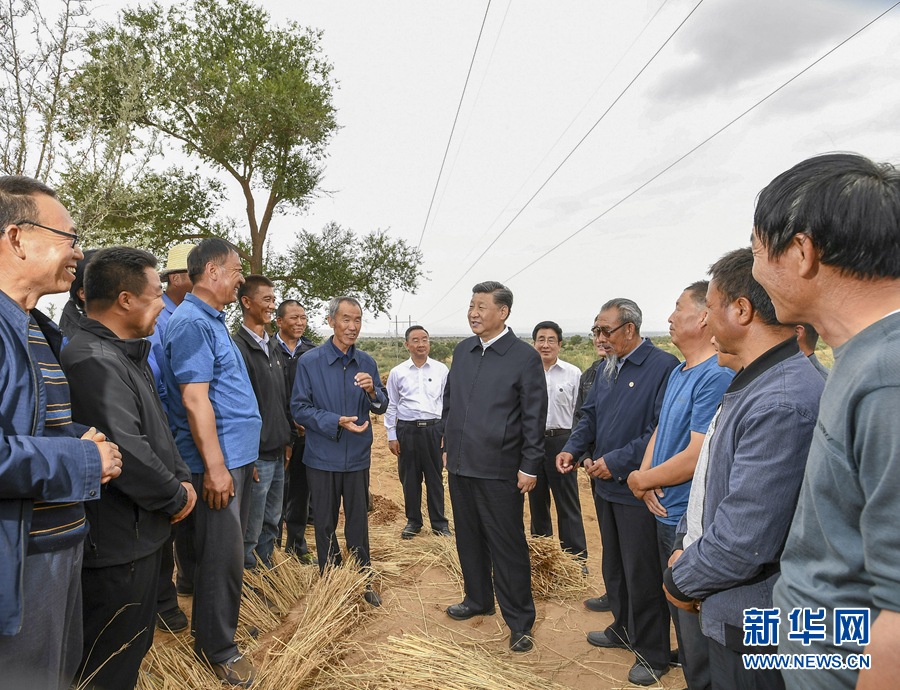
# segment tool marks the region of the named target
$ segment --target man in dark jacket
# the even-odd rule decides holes
[[[58,364],[61,335],[55,325],[35,308],[41,296],[65,292],[71,284],[76,263],[82,257],[72,220],[52,189],[30,177],[0,176],[0,670],[3,687],[32,690],[68,687],[81,657],[82,643],[80,574],[86,525],[83,502],[99,499],[101,484],[120,474],[121,454],[94,429],[87,430],[71,421],[68,383]]]
[[[84,280],[85,268],[97,250],[86,250],[82,259],[77,262],[75,273],[75,279],[69,290],[69,299],[63,308],[59,323],[59,329],[63,337],[62,345],[65,346],[77,330],[79,323],[84,317],[85,310],[84,291]]]
[[[602,568],[614,621],[606,630],[591,632],[587,640],[595,646],[628,648],[635,652],[637,659],[628,675],[629,682],[641,685],[655,684],[660,676],[668,671],[670,661],[668,611],[662,591],[662,576],[656,541],[656,521],[642,501],[634,497],[627,485],[628,474],[638,469],[658,420],[670,374],[679,362],[674,356],[661,350],[639,334],[643,314],[633,300],[619,298],[606,302],[595,322],[597,340],[607,353],[581,412],[582,418],[557,460],[559,471],[572,471],[576,459],[594,442],[593,455],[583,463],[590,476],[597,480],[595,488],[603,548]]]
[[[188,469],[179,455],[155,387],[147,359],[151,344],[144,338],[151,333],[162,304],[162,291],[153,254],[127,246],[98,250],[85,277],[86,315],[61,355],[61,363],[72,388],[72,418],[77,422],[93,421],[104,428],[123,453],[123,473],[102,490],[100,500],[85,505],[90,531],[87,537],[82,575],[84,610],[84,646],[80,678],[99,688],[132,688],[136,682],[141,661],[152,643],[159,567],[171,523],[178,522],[192,510],[196,500]],[[124,642],[131,643],[119,652]]]
[[[261,275],[248,275],[238,291],[238,299],[243,315],[243,323],[233,338],[244,360],[262,418],[259,449],[250,501],[250,511],[244,539],[244,568],[249,569],[261,564],[271,569],[274,545],[281,519],[284,481],[284,456],[290,440],[289,417],[282,360],[276,355],[276,344],[265,329],[275,311],[275,298],[272,281]]]
[[[501,612],[511,631],[510,649],[524,653],[533,648],[532,629],[535,619],[529,551],[524,532],[524,494],[536,487],[536,476],[544,458],[544,436],[548,405],[546,383],[540,356],[534,348],[518,339],[506,325],[513,301],[512,291],[495,280],[475,285],[467,316],[474,336],[461,342],[455,349],[443,399],[444,445],[458,550],[465,586],[465,600],[447,608],[447,614],[458,621],[494,613],[495,588]]]
[[[365,569],[371,565],[368,534],[367,493],[373,434],[368,413],[385,414],[388,403],[387,392],[380,379],[376,363],[371,356],[354,346],[361,327],[362,307],[354,297],[334,297],[328,305],[328,322],[335,332],[331,338],[299,360],[291,402],[291,412],[295,421],[306,429],[307,439],[304,459],[311,491],[315,497],[313,504],[316,540],[320,573],[329,565],[341,565],[341,552],[335,533],[342,500],[344,509],[347,548]],[[364,597],[372,606],[380,606],[381,599],[370,585]]]
[[[305,535],[305,531],[310,517],[310,492],[303,458],[305,446],[305,429],[296,424],[288,411],[291,440],[290,448],[286,453],[286,462],[283,510],[283,523],[287,532],[286,536],[285,551],[294,553],[307,562],[314,562],[314,557],[310,554]],[[295,380],[298,359],[305,353],[315,348],[315,344],[304,335],[307,325],[307,316],[304,308],[297,300],[289,299],[281,303],[276,312],[278,331],[275,337],[275,352],[281,360],[285,377],[287,397],[290,401]],[[280,547],[281,529],[278,542]]]

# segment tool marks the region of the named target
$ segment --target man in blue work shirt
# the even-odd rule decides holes
[[[304,462],[312,495],[315,533],[320,573],[329,565],[341,565],[340,549],[335,533],[342,500],[345,514],[345,536],[348,549],[365,569],[371,565],[368,534],[367,493],[371,447],[373,437],[368,413],[385,414],[388,404],[387,392],[380,379],[376,363],[371,356],[354,346],[361,328],[362,308],[356,298],[334,297],[328,305],[328,322],[335,334],[326,342],[299,359],[291,403],[293,419],[307,430]],[[365,593],[366,602],[379,607],[381,600],[370,584]]]
[[[597,479],[594,490],[600,495],[598,521],[600,525],[603,549],[602,568],[614,621],[605,631],[590,632],[587,640],[595,646],[632,649],[638,658],[628,674],[629,681],[639,685],[655,685],[660,676],[668,671],[670,660],[668,613],[662,590],[662,576],[656,543],[656,520],[627,487],[629,473],[639,468],[651,436],[658,423],[662,403],[671,372],[680,363],[674,356],[661,350],[640,335],[642,312],[632,300],[619,298],[606,302],[595,321],[599,344],[607,351],[607,357],[600,367],[582,411],[583,416],[557,460],[558,470],[568,472],[575,468],[574,461],[594,443],[593,457],[583,461],[588,473]]]
[[[244,362],[226,327],[223,307],[236,300],[237,287],[244,282],[239,256],[231,245],[217,237],[203,240],[188,256],[189,275],[194,287],[169,320],[165,333],[163,371],[169,396],[168,414],[178,449],[192,473],[192,482],[198,496],[197,507],[183,522],[184,537],[195,544],[195,563],[179,563],[190,571],[194,585],[192,624],[195,654],[209,664],[220,679],[233,685],[248,686],[255,680],[256,670],[238,651],[234,641],[240,605],[244,555],[243,540],[248,520],[254,460],[258,457],[261,417]]]
[[[669,319],[671,340],[685,357],[685,362],[673,370],[665,393],[658,426],[650,440],[640,469],[631,473],[627,482],[636,497],[642,499],[656,519],[659,553],[662,570],[666,570],[675,542],[677,524],[686,511],[694,472],[712,417],[734,375],[733,371],[719,365],[706,320],[706,305],[707,281],[698,281],[686,288],[678,298],[675,309]],[[675,627],[685,678],[691,690],[709,690],[710,679],[707,638],[703,635],[697,615],[683,611],[670,604],[669,609]]]

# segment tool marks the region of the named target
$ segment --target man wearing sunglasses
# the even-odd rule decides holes
[[[656,524],[653,516],[626,486],[629,474],[640,467],[647,445],[658,422],[661,406],[671,372],[679,363],[676,357],[661,350],[640,335],[642,312],[633,300],[618,298],[604,304],[592,330],[607,356],[581,409],[582,417],[563,450],[557,457],[557,467],[563,474],[576,468],[574,460],[594,444],[594,454],[582,464],[591,476],[598,480],[595,485],[603,550],[602,568],[614,621],[606,630],[591,632],[587,639],[593,646],[626,648],[635,652],[637,659],[628,675],[628,681],[640,685],[653,685],[668,669],[670,661],[668,610],[662,590],[662,573],[656,545]]]
[[[41,296],[69,291],[77,262],[83,257],[70,215],[48,186],[24,176],[0,177],[0,392],[0,592],[0,666],[3,686],[21,688],[68,688],[82,654],[81,564],[87,527],[83,502],[100,499],[101,485],[121,473],[121,453],[102,433],[72,423],[68,384],[58,362],[62,338],[55,325],[35,308]]]

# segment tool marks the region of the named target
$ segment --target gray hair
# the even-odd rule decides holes
[[[357,299],[351,296],[339,296],[331,299],[328,304],[328,317],[335,320],[339,310],[340,304],[344,302],[348,302],[357,307],[361,313],[363,312],[361,305]]]
[[[634,325],[636,333],[640,335],[640,328],[642,324],[642,313],[639,307],[634,301],[624,298],[615,298],[605,303],[601,308],[601,312],[614,308],[617,309],[620,324],[631,323]]]
[[[510,312],[513,304],[513,294],[506,286],[496,281],[486,281],[475,285],[472,289],[473,294],[492,294],[494,304],[501,307],[506,306]]]

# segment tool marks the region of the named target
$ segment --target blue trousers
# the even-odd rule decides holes
[[[247,570],[261,564],[271,569],[275,541],[281,521],[283,502],[284,478],[284,461],[281,457],[274,459],[258,459],[255,464],[259,481],[252,483],[249,514],[244,540],[244,566]]]

